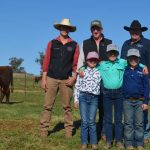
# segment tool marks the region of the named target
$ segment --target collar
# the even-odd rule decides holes
[[[101,41],[102,43],[105,39],[104,34],[101,34],[102,39]],[[93,37],[94,36],[91,36],[91,40],[94,41],[95,41]]]
[[[142,36],[141,39],[138,41],[133,44],[142,43],[143,43],[144,38],[142,34]],[[130,46],[131,45],[131,41],[132,42],[130,38],[127,42]]]
[[[140,68],[139,63],[135,68],[134,70],[141,70],[141,66]],[[128,70],[132,70],[129,64],[128,64],[126,68]]]
[[[119,58],[115,58],[117,59],[113,62],[109,61],[110,60],[106,61],[107,64],[112,63],[119,63]]]
[[[73,41],[68,35],[68,42],[67,43],[71,42],[72,41]],[[59,36],[55,39],[58,40],[60,43],[61,41],[60,36]]]

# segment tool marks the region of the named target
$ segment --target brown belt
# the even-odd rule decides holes
[[[132,97],[128,98],[128,100],[144,100],[144,98],[141,98]]]

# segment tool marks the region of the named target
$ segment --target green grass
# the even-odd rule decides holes
[[[80,150],[80,126],[79,122],[80,118],[79,114],[79,110],[73,110],[73,114],[76,125],[76,132],[72,139],[68,140],[64,138],[63,116],[63,112],[59,97],[58,95],[54,106],[52,118],[49,129],[52,133],[45,139],[41,139],[39,135],[39,120],[43,105],[44,94],[37,84],[36,87],[33,87],[33,83],[32,76],[28,76],[26,97],[23,90],[24,85],[22,84],[24,77],[18,75],[14,80],[14,84],[16,91],[11,96],[10,104],[0,104],[0,150]],[[99,149],[103,149],[104,142],[99,142]],[[150,144],[145,146],[145,150],[150,150]],[[118,150],[115,147],[111,150]],[[90,145],[89,148],[90,150]]]

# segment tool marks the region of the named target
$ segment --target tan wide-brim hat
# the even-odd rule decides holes
[[[57,30],[60,30],[61,25],[62,26],[66,26],[70,28],[70,32],[72,32],[76,31],[76,27],[72,25],[71,24],[70,19],[61,19],[63,20],[59,23],[55,23],[54,26]]]

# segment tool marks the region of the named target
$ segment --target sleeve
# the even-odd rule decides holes
[[[48,71],[49,61],[50,63],[51,52],[51,48],[52,42],[50,41],[47,46],[46,51],[46,53],[44,57],[43,64],[42,68],[43,72],[47,72]]]
[[[148,64],[147,68],[148,66],[149,74],[149,79],[150,77],[150,39],[148,43],[148,47],[147,52],[148,50],[147,59],[148,63],[146,64]]]
[[[74,89],[74,95],[73,93],[74,98],[74,102],[80,103],[79,102],[79,94],[80,90],[79,92],[80,86],[80,81],[81,83],[80,79],[81,80],[78,74],[76,82]]]
[[[149,97],[149,88],[150,90],[149,83],[149,79],[148,75],[143,75],[143,79],[144,91],[144,102],[143,103],[148,105]]]
[[[73,67],[72,65],[73,69],[74,74],[76,74],[77,66],[79,55],[79,47],[77,43],[76,47],[73,60]]]
[[[80,48],[80,52],[77,66],[77,72],[78,72],[80,68],[84,65],[85,59],[83,49],[83,42]]]
[[[125,47],[126,43],[125,41],[121,49],[121,54],[120,58],[125,59],[126,59],[127,54],[126,47],[125,49],[126,45]]]

